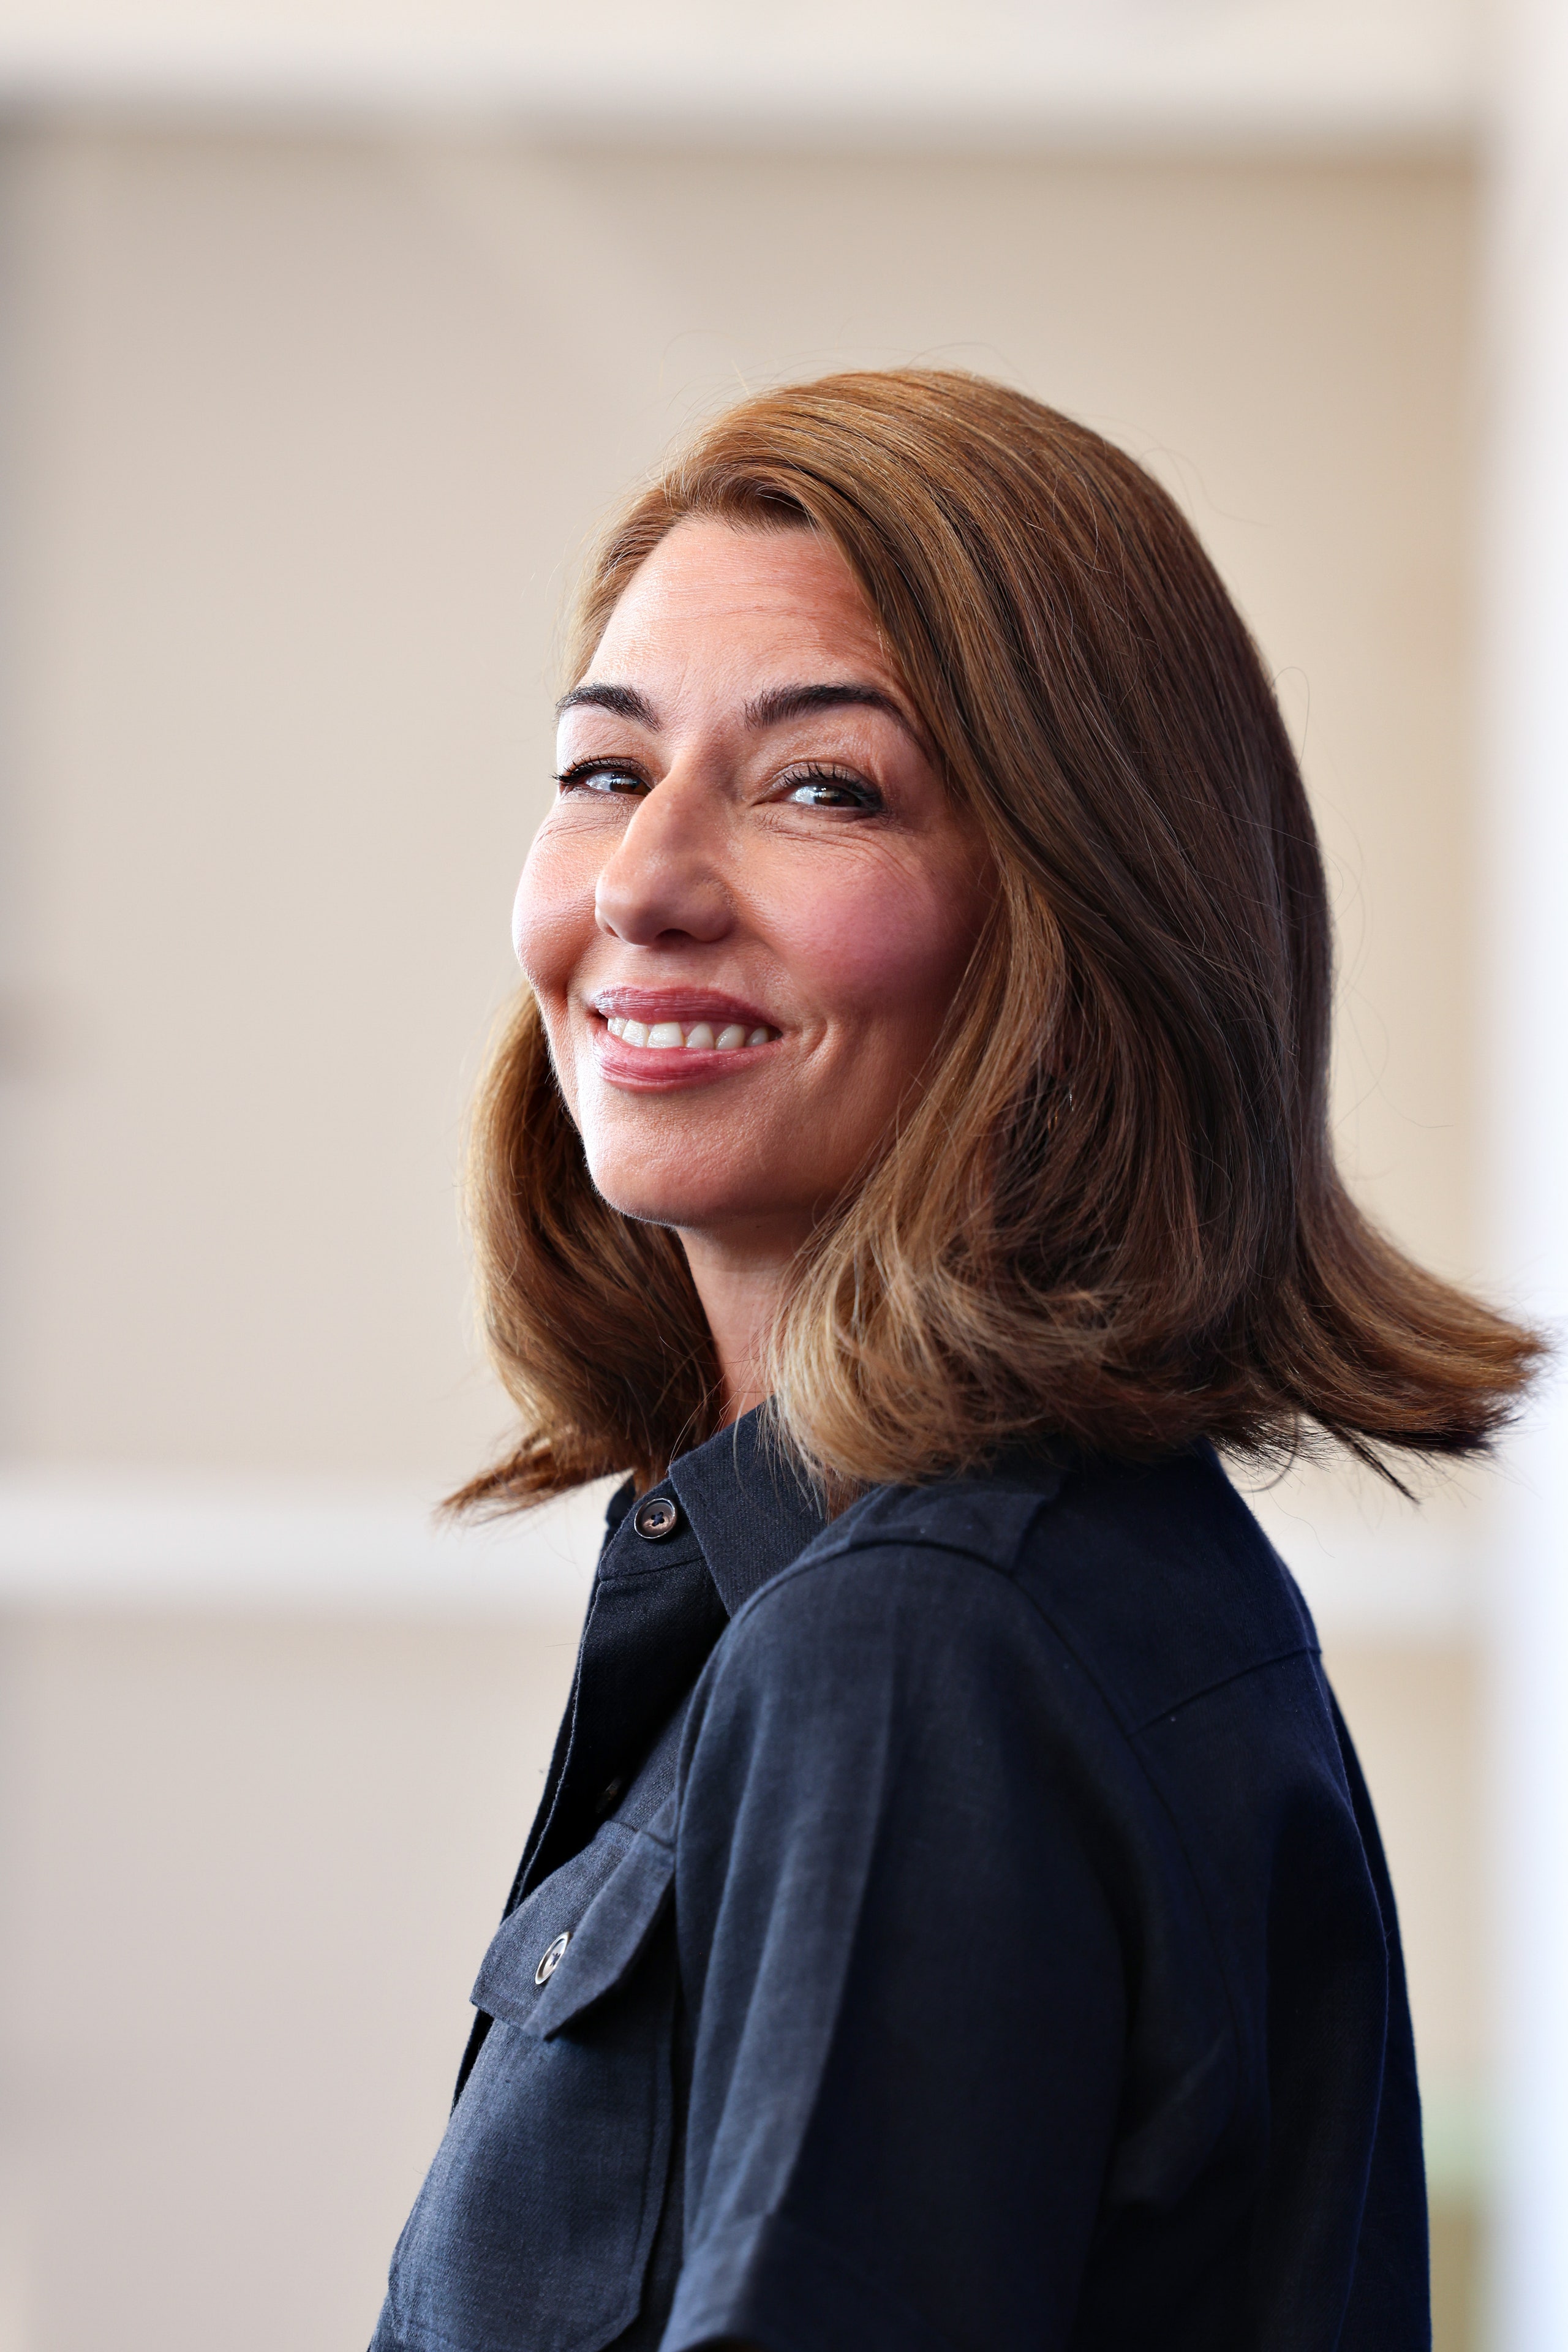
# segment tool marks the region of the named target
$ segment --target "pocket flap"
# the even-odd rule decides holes
[[[664,1910],[674,1877],[674,1845],[652,1829],[630,1830],[614,1821],[605,1824],[589,1846],[551,1875],[502,1924],[482,1962],[472,1997],[476,2008],[546,2040],[572,2022],[621,1982],[641,1955]],[[546,1958],[564,1937],[559,1956],[545,1969]]]

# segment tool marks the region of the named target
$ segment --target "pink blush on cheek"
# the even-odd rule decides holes
[[[910,1015],[925,1012],[922,1031],[943,1018],[969,956],[974,931],[963,890],[950,898],[923,876],[897,877],[901,886],[817,894],[791,918],[781,909],[770,929],[779,959],[790,971],[802,994],[831,1017],[852,1022],[859,1015],[900,1027]],[[922,1039],[914,1058],[926,1049]]]

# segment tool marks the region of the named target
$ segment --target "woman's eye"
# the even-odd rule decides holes
[[[583,761],[563,771],[554,779],[562,792],[593,792],[606,794],[642,795],[647,788],[643,778],[634,771],[609,761]]]
[[[880,796],[873,788],[853,778],[825,772],[813,772],[787,782],[784,795],[786,803],[805,807],[873,809],[880,805]]]

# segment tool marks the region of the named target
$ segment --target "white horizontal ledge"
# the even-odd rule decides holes
[[[374,1484],[12,1466],[0,1469],[0,1607],[408,1615],[535,1622],[557,1631],[579,1622],[600,1541],[609,1481],[509,1520],[458,1529],[436,1522],[430,1493]],[[1363,1501],[1359,1510],[1331,1496],[1281,1490],[1250,1497],[1268,1532],[1300,1582],[1326,1640],[1461,1643],[1483,1622],[1484,1588],[1471,1521],[1438,1501],[1423,1513]]]
[[[601,1538],[605,1483],[508,1520],[457,1528],[437,1522],[433,1493],[344,1482],[153,1475],[97,1467],[80,1470],[0,1468],[0,1605],[35,1609],[147,1609],[313,1613],[368,1612],[535,1621],[554,1628],[580,1622]]]

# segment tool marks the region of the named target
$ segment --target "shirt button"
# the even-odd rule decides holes
[[[634,1514],[633,1523],[636,1533],[647,1541],[663,1540],[674,1532],[679,1521],[679,1508],[673,1499],[663,1496],[648,1496],[638,1504]]]
[[[565,1931],[552,1942],[541,1958],[536,1969],[534,1980],[537,1986],[543,1986],[551,1978],[566,1950],[570,1940],[570,1931]]]

